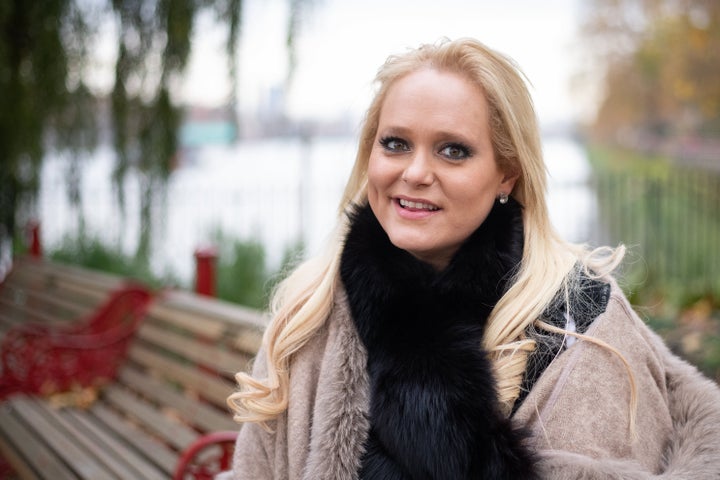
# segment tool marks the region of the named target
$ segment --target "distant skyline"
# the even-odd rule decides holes
[[[586,114],[594,101],[592,88],[587,89],[582,98],[572,97],[571,77],[579,71],[582,55],[576,48],[579,36],[581,0],[362,0],[310,0],[297,41],[297,67],[289,90],[284,91],[284,100],[289,116],[297,120],[359,117],[364,111],[372,95],[372,81],[377,69],[389,55],[446,37],[453,39],[469,35],[515,59],[529,79],[538,115],[544,125],[566,123]],[[278,92],[283,92],[287,71],[287,54],[285,46],[288,0],[245,0],[241,35],[239,83],[240,107],[247,114],[256,112],[269,101],[278,102]],[[213,21],[212,15],[200,16],[196,28],[193,49],[185,75],[174,96],[178,101],[212,107],[225,103],[229,90],[228,68],[224,54],[225,30]],[[112,77],[107,67],[112,56],[113,41],[106,38],[101,47],[106,69],[95,75],[97,85],[111,85]]]

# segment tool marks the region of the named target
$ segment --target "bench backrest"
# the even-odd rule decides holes
[[[109,293],[120,289],[127,281],[120,277],[53,262],[35,259],[30,257],[20,257],[14,261],[14,265],[10,274],[0,286],[0,336],[7,329],[14,325],[32,322],[42,322],[48,324],[61,324],[88,318],[97,307],[108,298]]]

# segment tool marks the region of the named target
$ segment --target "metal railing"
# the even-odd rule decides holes
[[[691,292],[720,294],[720,174],[706,170],[677,168],[661,174],[617,173],[595,173],[592,187],[597,195],[597,223],[594,227],[591,244],[625,244],[630,250],[625,271],[627,276],[644,283],[684,289]]]

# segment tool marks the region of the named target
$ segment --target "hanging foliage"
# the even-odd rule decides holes
[[[111,15],[118,29],[114,83],[110,96],[110,126],[116,159],[112,180],[121,212],[126,202],[123,185],[128,173],[138,174],[140,188],[141,231],[137,252],[143,259],[149,252],[153,221],[158,215],[168,177],[172,172],[178,148],[178,133],[183,113],[171,93],[182,77],[192,48],[193,28],[199,13],[204,10],[213,11],[218,22],[226,25],[228,69],[231,80],[230,106],[237,107],[238,44],[241,30],[243,0],[107,0],[107,4],[77,0],[45,0],[41,2],[9,0],[0,3],[0,194],[0,249],[16,235],[16,221],[27,220],[34,212],[42,162],[48,148],[67,153],[71,159],[66,175],[70,202],[77,206],[81,203],[79,184],[82,162],[98,143],[98,110],[103,100],[95,97],[84,82],[89,54],[103,19]],[[294,66],[295,59],[293,47],[302,5],[309,0],[288,0],[292,9],[288,31],[289,63]]]
[[[83,102],[75,103],[74,100],[83,99],[86,91],[80,81],[69,82],[70,77],[77,74],[76,66],[84,49],[74,39],[86,37],[89,32],[77,7],[72,0],[48,0],[44,2],[28,2],[21,0],[0,2],[0,122],[0,242],[14,235],[16,227],[16,212],[30,208],[39,184],[39,172],[44,153],[44,142],[53,124],[65,126],[74,114],[67,107],[79,107]],[[62,141],[71,146],[84,128],[74,123],[68,129]]]

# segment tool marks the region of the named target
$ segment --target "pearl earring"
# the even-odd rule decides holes
[[[501,192],[498,199],[500,204],[505,204],[508,202],[508,198],[509,198],[507,193]]]

